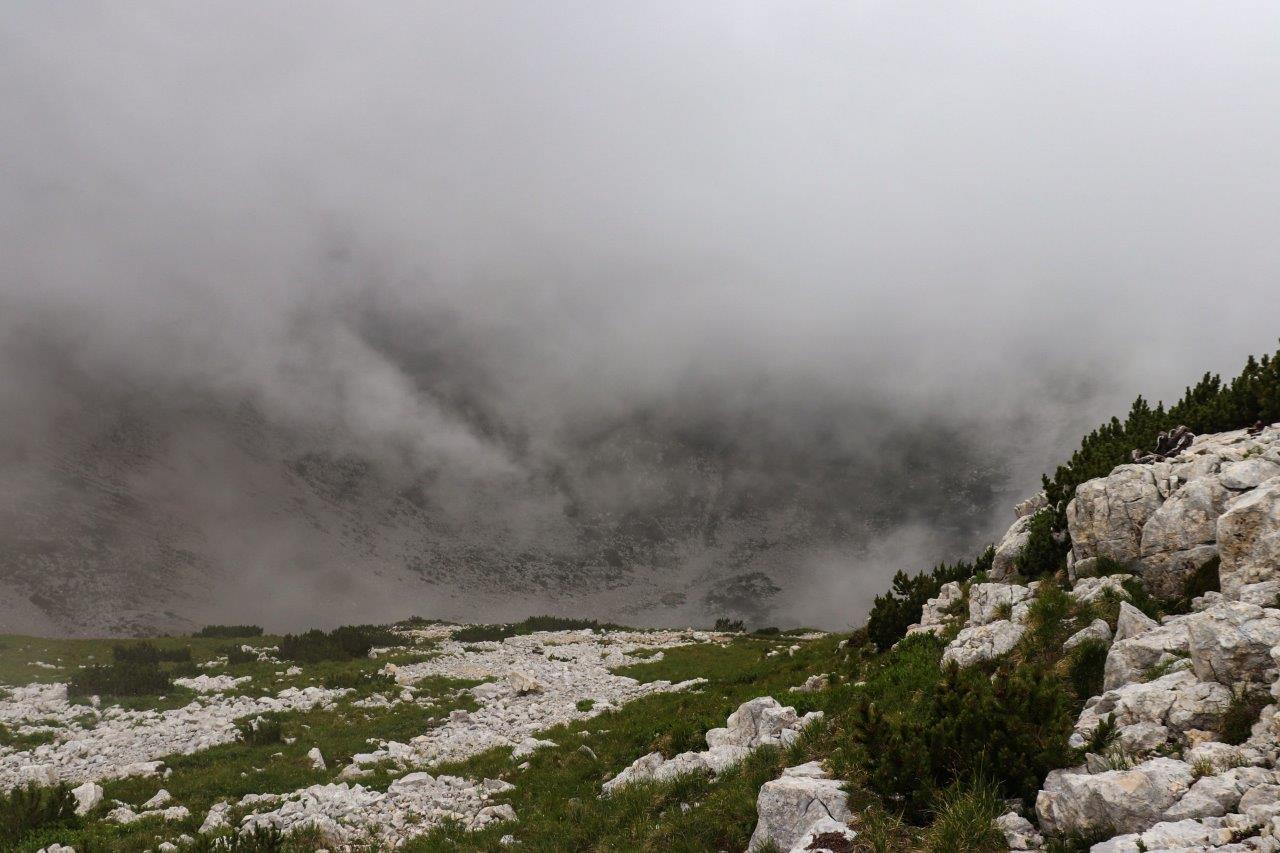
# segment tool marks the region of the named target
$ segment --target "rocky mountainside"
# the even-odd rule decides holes
[[[916,618],[882,648],[864,628],[849,635],[630,630],[547,619],[489,627],[415,623],[297,636],[218,639],[252,629],[226,626],[199,636],[112,647],[98,640],[5,638],[0,667],[0,788],[32,784],[0,796],[1,831],[22,851],[259,849],[377,851],[534,849],[820,851],[1090,851],[1094,853],[1278,853],[1280,844],[1280,423],[1268,427],[1205,435],[1164,460],[1126,465],[1079,485],[1066,507],[1051,507],[1043,495],[1024,501],[995,554],[968,565],[969,576],[938,583]],[[1057,539],[1045,523],[1060,512],[1068,527]]]
[[[922,540],[931,549],[967,548],[990,534],[988,508],[1005,474],[991,455],[949,430],[899,424],[851,444],[829,429],[817,434],[795,424],[754,423],[746,430],[726,415],[704,419],[635,411],[562,437],[556,448],[531,449],[515,428],[497,426],[489,414],[471,413],[471,425],[507,460],[500,469],[422,463],[360,442],[335,425],[268,417],[253,403],[88,387],[72,378],[62,383],[71,402],[59,419],[0,441],[0,483],[8,500],[0,509],[0,631],[82,635],[129,635],[188,630],[211,621],[258,622],[280,630],[341,621],[388,621],[412,614],[457,619],[511,620],[540,612],[581,613],[631,624],[707,624],[718,616],[795,623],[803,618],[846,624],[850,616],[814,590],[837,570],[847,578],[873,546],[914,536],[931,519],[946,518]],[[909,465],[886,449],[903,443],[921,456]]]
[[[1072,547],[1068,560],[1071,599],[1081,604],[1109,596],[1121,599],[1116,618],[1078,626],[1065,646],[1106,645],[1102,692],[1086,700],[1070,740],[1085,762],[1050,772],[1033,804],[1038,831],[1017,813],[1002,818],[1011,849],[1041,849],[1045,837],[1093,838],[1092,853],[1174,850],[1275,851],[1280,845],[1280,716],[1280,554],[1280,428],[1279,424],[1254,433],[1246,430],[1197,437],[1187,450],[1164,461],[1119,466],[1110,475],[1083,483],[1066,509]],[[961,629],[942,654],[964,668],[1010,654],[1029,630],[1028,616],[1042,584],[1013,582],[949,584],[927,605],[916,631],[945,632],[957,602],[968,600]],[[1190,599],[1188,612],[1153,619],[1130,603],[1137,596],[1176,597],[1210,574],[1220,587]],[[1026,539],[1027,517],[1019,518],[1001,544],[999,565],[1012,566]]]

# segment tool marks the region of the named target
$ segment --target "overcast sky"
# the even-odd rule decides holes
[[[331,410],[374,435],[411,436],[424,454],[486,456],[484,441],[421,398],[401,364],[349,321],[355,304],[447,331],[502,412],[517,413],[535,437],[577,418],[619,411],[693,381],[749,394],[761,379],[841,399],[873,394],[905,409],[1003,422],[1016,417],[1092,425],[1142,392],[1170,398],[1206,370],[1234,372],[1248,353],[1274,350],[1280,327],[1280,6],[1274,3],[555,2],[547,3],[104,3],[10,2],[0,22],[0,333],[46,334],[92,370],[148,383],[254,391],[289,413]],[[27,364],[0,373],[6,412],[37,405]]]

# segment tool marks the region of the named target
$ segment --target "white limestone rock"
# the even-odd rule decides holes
[[[1087,641],[1098,641],[1109,643],[1112,637],[1111,629],[1105,620],[1099,618],[1094,620],[1087,626],[1071,635],[1063,644],[1063,650],[1068,651]]]
[[[750,853],[766,848],[771,844],[777,849],[791,851],[820,821],[831,820],[847,825],[853,816],[847,805],[847,798],[841,781],[831,779],[815,761],[805,765],[785,770],[780,778],[766,783],[761,787],[757,801],[758,821],[747,848]]]
[[[1201,679],[1214,680],[1227,686],[1246,681],[1271,683],[1276,677],[1270,654],[1272,648],[1280,644],[1280,610],[1268,609],[1237,601],[1223,601],[1204,610],[1184,617],[1189,633],[1189,652],[1195,672]]]
[[[1123,582],[1136,576],[1128,574],[1081,577],[1074,584],[1069,594],[1075,601],[1082,603],[1089,603],[1097,601],[1106,595],[1110,594],[1123,601],[1129,600],[1131,596],[1123,586]]]
[[[1123,602],[1114,642],[1109,650],[1104,669],[1104,689],[1111,690],[1143,679],[1148,670],[1157,665],[1170,663],[1176,658],[1189,656],[1190,638],[1185,618],[1172,620],[1160,626],[1136,609]]]
[[[1122,563],[1132,563],[1140,557],[1142,530],[1148,520],[1160,507],[1164,498],[1158,485],[1156,466],[1131,464],[1119,466],[1106,477],[1090,480],[1079,485],[1066,510],[1068,527],[1076,560],[1097,556],[1105,556]]]
[[[996,546],[992,564],[989,574],[993,580],[1001,581],[1016,573],[1016,563],[1030,538],[1030,527],[1035,514],[1028,514],[1017,519],[1006,532]]]
[[[1040,850],[1043,845],[1043,838],[1040,834],[1028,820],[1015,812],[1007,812],[995,820],[997,827],[1004,837],[1006,845],[1010,851],[1021,851]]]
[[[77,802],[75,813],[81,817],[98,806],[103,800],[104,795],[103,788],[95,782],[86,782],[71,789],[71,793]]]
[[[1219,518],[1217,525],[1217,540],[1221,558],[1220,575],[1222,592],[1229,598],[1237,595],[1242,587],[1249,584],[1280,579],[1280,476],[1263,482],[1252,491],[1235,500]]]
[[[1271,771],[1256,767],[1240,767],[1228,770],[1216,776],[1207,776],[1196,780],[1187,793],[1164,813],[1164,819],[1170,821],[1221,816],[1236,810],[1243,794],[1249,789],[1262,785],[1276,783],[1275,774]]]
[[[1126,727],[1142,723],[1152,724],[1176,733],[1196,729],[1217,729],[1231,701],[1232,695],[1229,689],[1217,683],[1200,682],[1191,672],[1184,669],[1167,674],[1151,682],[1127,684],[1119,688],[1106,691],[1086,704],[1076,724],[1071,740],[1072,746],[1082,746],[1096,727],[1106,718],[1112,717],[1118,727]]]
[[[1194,780],[1192,768],[1180,760],[1162,757],[1148,760],[1128,769],[1089,774],[1072,769],[1051,771],[1035,803],[1041,828],[1051,834],[1088,833],[1107,828],[1120,833],[1142,832],[1159,822],[1161,816],[1189,790]]]
[[[1026,626],[1007,620],[998,620],[988,624],[964,628],[947,647],[942,656],[943,666],[954,663],[963,668],[1008,654],[1017,644],[1026,630]]]
[[[1010,618],[1015,606],[1030,598],[1034,591],[1034,587],[1000,583],[976,583],[969,587],[969,626],[985,625],[1002,618]]]

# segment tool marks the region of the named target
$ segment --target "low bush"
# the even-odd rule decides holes
[[[1223,718],[1222,727],[1222,742],[1233,745],[1239,745],[1249,738],[1252,727],[1258,720],[1262,709],[1271,701],[1268,693],[1259,689],[1242,688],[1234,691],[1232,700]]]
[[[262,636],[264,632],[262,626],[252,625],[208,625],[193,634],[194,637],[209,638],[234,638]]]
[[[1102,693],[1106,658],[1109,650],[1109,643],[1100,639],[1091,639],[1081,642],[1070,651],[1066,660],[1067,679],[1076,698],[1082,702],[1091,697]]]
[[[713,631],[728,633],[739,633],[744,631],[744,622],[741,620],[732,620],[722,617],[715,620]]]
[[[237,728],[244,743],[250,746],[262,746],[271,745],[282,741],[282,723],[274,717],[259,716],[251,719],[237,721]]]
[[[42,787],[32,784],[0,792],[0,849],[13,850],[25,836],[38,830],[58,828],[75,828],[79,823],[79,818],[75,814],[76,801],[67,783],[52,787]]]
[[[994,549],[989,550],[972,563],[961,561],[952,565],[940,564],[929,572],[911,576],[902,571],[897,572],[893,578],[891,591],[875,598],[866,624],[868,636],[881,651],[888,649],[905,636],[907,628],[920,620],[924,604],[931,598],[936,597],[944,583],[966,580],[981,572],[989,571],[994,555]]]
[[[1054,514],[1048,510],[1042,510],[1034,515],[1029,526],[1027,542],[1015,562],[1018,573],[1029,579],[1039,578],[1051,575],[1064,567],[1067,547],[1065,541],[1059,542],[1054,536]]]
[[[95,665],[79,670],[69,678],[67,690],[70,698],[83,698],[95,695],[120,697],[125,696],[153,695],[166,693],[173,688],[171,677],[154,662],[118,661],[108,665]]]
[[[327,660],[347,660],[366,657],[374,646],[394,646],[403,644],[403,639],[387,629],[377,626],[362,625],[339,627],[329,632],[313,629],[298,635],[285,635],[281,640],[278,654],[281,659],[305,663],[311,663]]]
[[[192,658],[191,648],[187,647],[175,648],[161,648],[147,640],[139,643],[125,644],[115,644],[112,649],[113,659],[117,662],[146,663],[173,662],[190,662]]]
[[[935,688],[919,702],[886,710],[867,700],[856,702],[848,729],[850,773],[861,767],[870,788],[885,799],[900,804],[909,819],[919,820],[930,810],[935,794],[953,784],[988,778],[1000,787],[1004,795],[1028,799],[1034,796],[1049,769],[1069,765],[1072,754],[1067,742],[1073,723],[1072,702],[1060,679],[1047,669],[1024,664],[993,679],[979,667],[960,669],[950,665]]]
[[[587,620],[550,616],[534,616],[517,623],[465,626],[454,631],[452,637],[455,641],[467,643],[492,641],[499,642],[513,636],[522,636],[542,631],[597,630],[625,630],[624,626],[612,623],[602,623],[595,620]]]
[[[396,686],[395,678],[382,672],[370,673],[354,671],[327,674],[322,681],[323,686],[329,689],[352,689],[359,690],[365,688],[390,689]]]
[[[967,785],[954,785],[941,793],[935,806],[935,817],[924,836],[924,849],[930,853],[999,853],[1008,849],[1003,834],[993,821],[1007,810],[997,784],[979,776]]]
[[[246,651],[244,647],[240,645],[226,647],[220,651],[227,656],[228,664],[243,664],[256,662],[258,659],[257,653],[250,651]]]

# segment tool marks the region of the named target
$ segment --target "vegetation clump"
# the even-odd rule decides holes
[[[0,791],[0,849],[12,850],[27,836],[39,830],[68,829],[77,826],[80,822],[75,813],[76,801],[68,784],[62,784],[51,787],[42,787],[32,783],[22,787],[16,787],[8,791]]]
[[[875,598],[867,621],[868,637],[882,651],[887,650],[905,636],[907,628],[920,620],[924,604],[931,598],[936,597],[944,584],[953,581],[963,581],[990,569],[994,555],[994,548],[989,550],[973,562],[959,561],[953,564],[940,564],[929,572],[911,576],[900,570],[894,575],[891,591]]]
[[[623,626],[611,623],[602,623],[595,620],[588,620],[550,616],[534,616],[517,623],[465,626],[454,631],[452,636],[455,641],[466,643],[493,641],[501,641],[513,636],[521,636],[543,631],[594,630],[624,630]]]
[[[173,688],[172,677],[155,662],[124,660],[110,664],[89,666],[74,673],[68,681],[67,691],[69,698],[80,699],[95,695],[121,697],[165,694]]]
[[[362,625],[340,627],[328,632],[317,629],[313,629],[298,635],[288,634],[281,639],[278,655],[281,659],[304,663],[313,663],[326,660],[347,660],[367,657],[370,650],[376,646],[393,646],[402,645],[404,641],[400,636],[380,626]]]
[[[112,649],[113,661],[124,663],[157,664],[161,662],[192,662],[192,653],[190,647],[170,648],[161,648],[149,641],[143,641],[138,643],[114,645]]]
[[[242,638],[262,636],[264,632],[262,626],[252,625],[207,625],[193,634],[194,637],[207,638]]]

